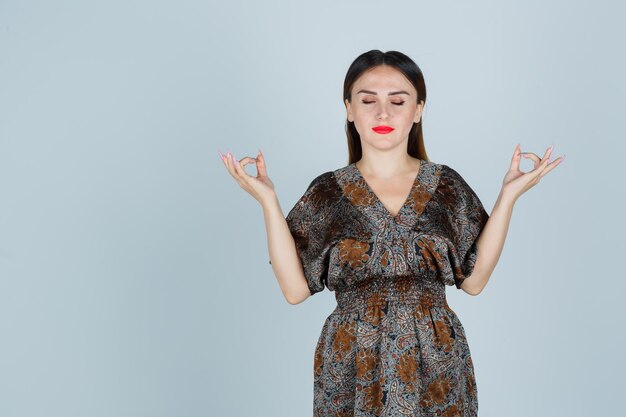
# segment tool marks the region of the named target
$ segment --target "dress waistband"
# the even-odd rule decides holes
[[[445,287],[442,283],[425,280],[423,277],[413,276],[391,277],[376,276],[354,285],[347,289],[335,291],[338,308],[343,311],[355,309],[360,307],[377,305],[383,307],[389,303],[412,304],[417,304],[428,307],[447,305]]]

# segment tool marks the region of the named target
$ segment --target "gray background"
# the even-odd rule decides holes
[[[231,150],[239,158],[263,150],[285,214],[316,175],[347,164],[342,85],[348,66],[361,53],[371,49],[399,50],[413,58],[425,73],[428,95],[424,116],[425,141],[430,160],[457,168],[491,212],[516,144],[540,155],[553,142],[555,155],[567,154],[567,159],[517,202],[502,257],[484,292],[476,298],[448,287],[448,301],[465,326],[476,369],[481,417],[613,415],[623,409],[624,363],[624,252],[623,187],[625,79],[623,8],[618,1],[419,2],[415,1],[218,2],[184,1],[4,1],[0,3],[0,416],[310,416],[312,411],[313,351],[324,321],[335,305],[334,294],[327,290],[294,307],[284,300],[269,263],[261,206],[238,186],[224,168],[216,152]]]

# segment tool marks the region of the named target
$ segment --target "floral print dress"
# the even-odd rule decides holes
[[[404,204],[395,217],[388,211],[369,186],[354,163],[316,177],[285,218],[300,256],[310,293],[314,294],[326,288],[335,293],[337,306],[324,323],[314,354],[314,417],[433,416],[478,416],[478,401],[474,370],[464,329],[456,314],[446,303],[445,285],[459,287],[472,272],[477,256],[476,240],[489,217],[476,194],[456,171],[447,165],[421,160],[420,167],[412,188]]]

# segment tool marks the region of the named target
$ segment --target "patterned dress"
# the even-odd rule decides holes
[[[388,211],[369,186],[354,163],[316,177],[286,217],[300,257],[311,295],[326,288],[335,292],[337,306],[324,323],[314,355],[314,417],[430,416],[451,417],[455,416],[474,417],[478,414],[477,388],[472,360],[463,325],[446,301],[445,285],[460,287],[463,280],[471,274],[477,257],[476,240],[489,217],[477,195],[454,169],[443,164],[422,160],[413,186],[403,206],[395,217]]]

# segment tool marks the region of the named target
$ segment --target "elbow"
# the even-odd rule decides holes
[[[288,304],[293,305],[299,304],[299,300],[297,299],[295,295],[290,292],[284,292],[283,295]]]
[[[461,287],[466,293],[473,296],[477,296],[481,294],[487,283],[490,275],[485,276],[485,272],[475,267],[467,277],[462,281]]]
[[[296,305],[300,303],[300,301],[299,301],[294,298],[288,297],[290,296],[285,296],[286,301],[291,305]]]
[[[469,294],[473,296],[477,296],[481,294],[483,292],[484,286],[485,285],[480,285],[482,286],[476,286],[470,287],[469,292]]]
[[[477,291],[473,289],[470,289],[466,287],[462,287],[463,291],[467,294],[471,296],[476,296],[480,294],[480,291]]]
[[[480,290],[474,290],[468,291],[468,294],[472,296],[478,296],[482,291],[482,289],[478,289]]]
[[[298,298],[300,299],[292,298],[288,298],[286,297],[287,302],[291,305],[297,305],[303,302],[306,299]]]
[[[296,305],[301,303],[305,301],[310,295],[310,293],[308,287],[306,289],[306,293],[303,294],[305,295],[299,294],[295,294],[291,293],[285,294],[285,298],[287,302],[291,305]]]
[[[477,296],[482,292],[483,288],[478,286],[474,285],[476,280],[472,280],[470,275],[470,277],[466,278],[461,285],[461,289],[463,289],[463,291],[469,295],[473,296]]]

